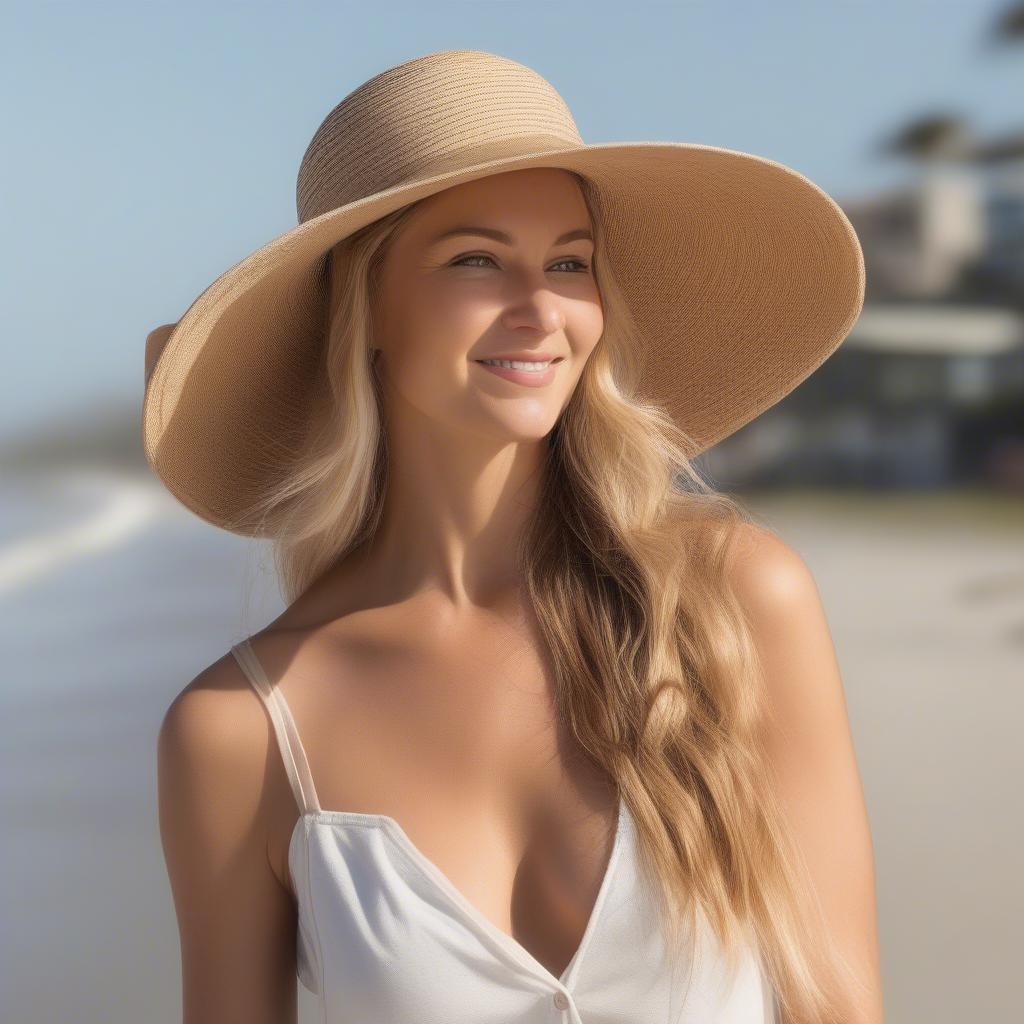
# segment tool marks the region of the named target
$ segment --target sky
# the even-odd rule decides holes
[[[414,56],[448,48],[479,48],[523,62],[542,74],[566,99],[585,142],[670,141],[710,144],[765,156],[807,175],[841,204],[913,177],[913,167],[877,152],[884,139],[921,114],[962,114],[981,137],[1023,128],[1024,47],[997,51],[985,46],[985,34],[1006,3],[989,0],[645,2],[305,3],[294,2],[48,3],[5,3],[5,33],[0,45],[5,146],[0,204],[0,296],[3,302],[4,401],[0,403],[0,440],[24,434],[56,415],[142,401],[144,336],[156,325],[177,320],[200,292],[231,265],[295,225],[295,176],[310,136],[337,102],[370,76]]]

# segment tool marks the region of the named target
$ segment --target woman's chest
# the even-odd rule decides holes
[[[330,799],[384,801],[401,811],[406,793],[411,814],[426,795],[435,808],[447,802],[465,812],[475,805],[504,803],[506,811],[527,810],[527,801],[587,780],[588,769],[573,750],[558,715],[555,672],[538,637],[525,623],[482,616],[448,624],[421,618],[411,611],[361,619],[304,647],[291,677],[278,682],[299,718],[305,719],[304,742],[312,760],[318,762],[322,805]]]
[[[334,638],[297,656],[278,683],[294,713],[323,810],[385,816],[397,824],[419,856],[435,867],[492,926],[511,936],[552,969],[564,967],[579,944],[610,856],[618,805],[616,789],[570,742],[558,718],[551,669],[535,643],[505,628],[478,629],[420,643],[372,634]],[[285,882],[295,890],[288,868],[288,845],[296,814],[283,814],[272,854]]]

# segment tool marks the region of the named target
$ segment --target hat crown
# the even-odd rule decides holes
[[[555,88],[533,69],[508,58],[478,50],[445,50],[412,59],[376,74],[342,99],[325,118],[313,136],[302,159],[297,180],[297,213],[300,224],[331,210],[409,182],[487,160],[584,144],[570,110]]]

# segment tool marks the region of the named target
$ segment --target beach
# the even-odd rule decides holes
[[[0,594],[7,673],[2,695],[4,731],[0,788],[5,808],[4,1019],[12,1024],[170,1024],[181,1020],[178,932],[157,829],[156,734],[169,702],[197,673],[281,610],[265,543],[234,536],[203,523],[146,475],[85,470],[4,478],[0,517]],[[810,492],[745,495],[740,499],[805,557],[817,580],[836,645],[871,823],[875,854],[887,1019],[904,1024],[1005,1019],[1015,1004],[1021,897],[1020,731],[1024,713],[1024,501],[978,493],[867,494]],[[299,987],[300,1021],[316,1020],[316,999]]]

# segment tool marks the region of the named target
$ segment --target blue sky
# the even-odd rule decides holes
[[[1024,93],[1024,47],[994,53],[982,47],[983,34],[1004,3],[988,0],[642,3],[222,3],[37,3],[6,4],[5,37],[0,43],[7,158],[0,219],[6,382],[0,437],[21,433],[57,412],[141,399],[144,334],[159,323],[174,321],[217,275],[295,223],[294,181],[304,148],[324,116],[348,91],[384,68],[423,53],[449,48],[481,48],[522,61],[546,77],[564,95],[586,142],[653,140],[697,142],[761,154],[806,174],[842,203],[908,177],[910,168],[874,153],[880,140],[918,114],[944,110],[967,116],[982,135],[1023,127],[1019,100]]]

